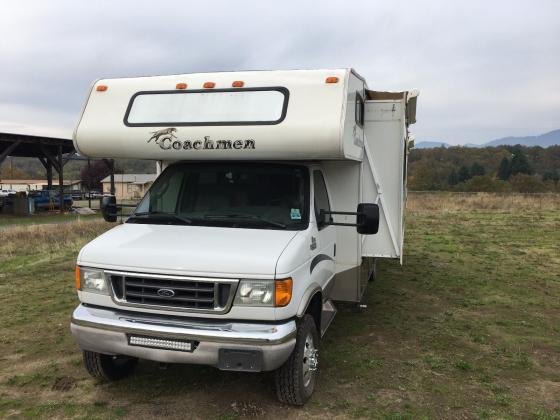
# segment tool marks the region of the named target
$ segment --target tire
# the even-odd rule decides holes
[[[84,364],[88,372],[92,377],[108,381],[113,381],[122,379],[130,375],[134,370],[137,364],[138,359],[126,356],[112,356],[89,351],[83,351],[83,358]]]
[[[313,393],[318,373],[318,357],[319,335],[314,320],[310,315],[306,314],[300,321],[297,328],[296,343],[294,350],[284,365],[275,372],[275,378],[277,395],[280,402],[287,404],[298,406],[304,405],[310,398]]]

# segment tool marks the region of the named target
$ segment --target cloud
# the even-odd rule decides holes
[[[536,5],[530,1],[472,1],[460,3],[440,0],[379,2],[375,1],[295,1],[273,2],[239,0],[194,2],[176,1],[99,1],[86,3],[74,1],[23,1],[3,3],[0,18],[0,130],[7,124],[21,124],[38,129],[61,129],[71,131],[92,80],[103,77],[252,69],[354,67],[368,80],[370,88],[384,90],[416,87],[421,90],[417,124],[414,128],[418,139],[441,139],[452,143],[479,142],[507,135],[536,134],[557,128],[560,108],[560,53],[559,2],[543,0]]]

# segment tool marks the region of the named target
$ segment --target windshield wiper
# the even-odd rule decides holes
[[[140,219],[143,218],[149,219],[147,218],[161,218],[165,218],[181,222],[185,224],[192,224],[193,221],[191,219],[179,216],[177,214],[157,211],[153,211],[149,212],[142,212],[134,213],[129,217],[133,219],[136,218]]]
[[[287,227],[284,223],[278,222],[262,218],[258,216],[249,214],[232,214],[216,215],[210,214],[203,217],[208,220],[216,219],[217,220],[238,220],[255,221],[259,222],[284,229]]]

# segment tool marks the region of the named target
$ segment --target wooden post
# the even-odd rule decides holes
[[[21,142],[22,141],[16,141],[8,146],[1,154],[0,152],[0,166],[6,157],[10,155],[10,153],[14,151]]]
[[[51,190],[52,188],[53,174],[53,167],[51,162],[47,159],[46,162],[46,170],[48,186],[48,190]]]
[[[62,145],[61,143],[58,147],[58,160],[59,172],[58,170],[59,178],[59,207],[60,213],[64,213],[64,195],[63,174],[62,149]]]
[[[115,195],[115,191],[114,172],[114,160],[112,159],[102,159],[110,170],[110,193],[111,195]]]
[[[111,171],[110,176],[111,196],[112,194],[114,196],[116,192],[115,188],[114,171],[114,161],[112,158],[110,161],[110,167]]]

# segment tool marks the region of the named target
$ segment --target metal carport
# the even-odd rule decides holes
[[[38,158],[46,170],[48,186],[52,190],[53,168],[57,171],[59,180],[60,212],[63,212],[63,202],[64,198],[63,185],[63,171],[64,165],[76,154],[72,140],[68,139],[9,133],[0,133],[0,166],[8,156],[17,157],[27,157]]]

